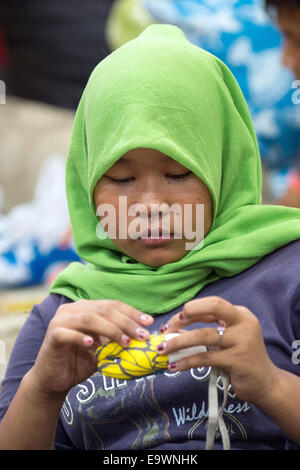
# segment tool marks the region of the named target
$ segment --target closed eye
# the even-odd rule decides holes
[[[189,171],[187,172],[182,174],[172,175],[165,175],[169,178],[174,179],[182,179],[188,176],[193,172]]]
[[[134,179],[134,177],[120,179],[118,178],[114,178],[107,176],[109,175],[103,175],[105,176],[115,183],[120,184],[122,184],[127,183]],[[193,172],[189,171],[188,172],[181,174],[172,174],[174,175],[167,174],[166,176],[167,178],[176,179],[183,179],[190,175]]]
[[[106,175],[104,175],[112,181],[119,184],[126,183],[133,179],[135,178],[129,178],[119,179],[110,177]]]

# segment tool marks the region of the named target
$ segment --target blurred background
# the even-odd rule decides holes
[[[274,19],[266,10],[263,0],[79,0],[0,0],[0,331],[0,344],[5,343],[5,359],[0,350],[0,382],[15,337],[34,303],[39,303],[47,294],[47,289],[57,273],[72,261],[80,261],[73,244],[64,190],[64,167],[69,145],[74,114],[92,69],[112,51],[137,36],[151,23],[167,23],[179,26],[190,41],[216,55],[230,67],[244,93],[255,126],[260,148],[264,175],[263,196],[264,203],[284,204],[300,207],[300,190],[292,200],[287,197],[291,176],[298,172],[300,141],[300,105],[295,105],[293,98],[295,77],[293,71],[282,65],[283,37]]]

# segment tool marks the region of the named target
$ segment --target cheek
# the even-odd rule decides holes
[[[94,193],[94,201],[96,209],[96,213],[99,220],[101,221],[105,231],[109,230],[108,229],[108,224],[118,227],[119,219],[119,205],[118,196],[115,196],[111,191],[99,190]]]
[[[123,239],[123,237],[128,238],[128,233],[130,224],[134,219],[138,218],[138,214],[135,216],[128,216],[128,209],[130,206],[128,200],[119,199],[120,195],[114,195],[111,190],[108,192],[103,191],[95,197],[96,201],[97,215],[103,226],[105,231],[109,231],[109,226],[115,234],[114,240]]]
[[[204,237],[208,232],[211,226],[212,222],[212,203],[210,197],[206,199],[203,195],[192,199],[190,198],[185,198],[179,202],[181,208],[180,215],[174,216],[174,225],[175,233],[182,226],[183,232],[187,234],[192,232],[200,235],[202,233]],[[170,216],[173,217],[173,214]]]
[[[103,189],[100,184],[94,192],[94,202],[96,207],[98,207],[102,205],[110,205],[116,208],[117,210],[118,204],[118,196],[116,196],[112,190],[107,190],[104,185]]]

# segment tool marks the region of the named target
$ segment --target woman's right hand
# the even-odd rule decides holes
[[[56,314],[50,322],[43,342],[34,365],[30,372],[31,379],[36,387],[44,394],[53,394],[64,397],[72,387],[82,382],[92,375],[97,370],[97,361],[94,354],[96,350],[103,342],[103,337],[116,342],[124,347],[128,346],[130,339],[146,340],[150,333],[144,328],[148,326],[154,321],[152,317],[120,301],[110,300],[80,300],[75,302],[63,304],[57,310]]]

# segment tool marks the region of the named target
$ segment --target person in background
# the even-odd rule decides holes
[[[300,0],[266,0],[266,6],[269,11],[275,11],[277,23],[285,39],[282,55],[282,63],[293,71],[296,80],[300,80]],[[288,187],[286,192],[280,200],[279,203],[285,205],[296,207],[300,207],[300,154],[299,156],[299,160],[297,165],[289,172],[288,179]]]
[[[0,5],[0,25],[7,50],[7,58],[6,65],[0,73],[0,80],[5,81],[7,95],[11,95],[75,110],[92,69],[110,52],[105,37],[105,25],[113,0],[56,0],[28,0],[24,2],[17,0],[1,0]]]
[[[221,0],[214,2],[210,0],[116,0],[110,13],[107,23],[107,41],[113,49],[134,37],[149,24],[158,23],[174,24],[182,29],[190,41],[221,59],[232,71],[240,86],[248,105],[254,124],[257,135],[264,172],[264,184],[263,199],[265,203],[285,204],[298,207],[300,202],[291,197],[282,199],[289,183],[295,184],[292,170],[298,165],[300,145],[300,107],[296,107],[292,102],[294,74],[281,63],[281,53],[282,35],[274,20],[265,7],[265,0],[237,0],[233,1]]]

